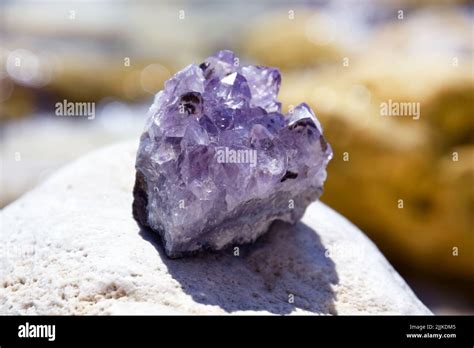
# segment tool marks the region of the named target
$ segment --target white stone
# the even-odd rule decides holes
[[[320,202],[310,205],[301,223],[294,227],[280,223],[254,245],[240,247],[237,257],[233,248],[222,252],[175,260],[167,259],[153,234],[141,231],[132,217],[131,210],[136,142],[128,142],[101,149],[76,161],[55,173],[43,184],[8,206],[1,212],[0,257],[0,314],[271,314],[431,314],[419,300],[371,241],[350,222]]]

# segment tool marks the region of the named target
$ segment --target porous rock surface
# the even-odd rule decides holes
[[[135,141],[113,145],[89,154],[60,170],[41,185],[2,210],[0,224],[0,314],[267,314],[426,314],[430,313],[369,239],[346,219],[320,202],[313,203],[308,208],[301,222],[293,226],[279,222],[274,224],[269,232],[253,244],[175,260],[166,258],[156,234],[139,229],[131,214],[132,190],[135,175],[134,162],[137,146]]]

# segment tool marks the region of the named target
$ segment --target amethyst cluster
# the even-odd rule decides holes
[[[281,79],[278,69],[259,66],[239,66],[239,61],[231,51],[220,51],[199,65],[191,64],[166,81],[164,89],[157,94],[149,112],[149,117],[142,135],[136,161],[136,179],[134,191],[133,215],[142,226],[150,228],[161,236],[168,257],[178,257],[203,249],[219,250],[228,246],[251,242],[267,231],[273,221],[279,219],[293,224],[300,219],[309,203],[319,198],[326,175],[326,167],[332,156],[331,148],[322,135],[322,128],[311,109],[304,103],[292,108],[286,116],[281,113],[281,105],[277,100]]]

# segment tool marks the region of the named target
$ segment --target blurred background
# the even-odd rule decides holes
[[[220,49],[232,49],[246,63],[275,66],[281,69],[283,80],[280,95],[284,110],[305,100],[316,112],[335,151],[322,200],[341,213],[367,233],[409,283],[422,301],[436,313],[474,313],[474,115],[473,32],[474,5],[468,1],[392,0],[380,1],[226,1],[222,0],[166,1],[3,1],[0,6],[0,138],[0,208],[5,206],[39,183],[60,166],[98,147],[124,139],[139,138],[149,104],[166,79],[191,62],[200,63],[204,58]],[[55,116],[55,103],[64,102],[93,102],[96,118]],[[381,103],[411,102],[420,105],[420,118],[381,116]]]

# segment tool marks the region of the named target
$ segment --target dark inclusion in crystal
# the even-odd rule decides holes
[[[277,100],[281,79],[278,69],[259,66],[237,66],[234,54],[229,51],[220,51],[199,65],[189,65],[166,82],[163,90],[156,95],[141,139],[136,162],[136,181],[134,189],[133,215],[143,227],[149,228],[161,235],[167,256],[178,257],[203,249],[219,250],[228,246],[251,242],[267,231],[273,221],[278,220],[294,223],[300,219],[309,203],[319,198],[326,176],[326,167],[332,156],[332,150],[323,137],[321,125],[308,105],[300,104],[285,116],[281,112],[281,105]]]

